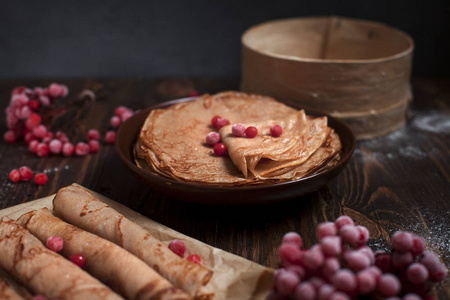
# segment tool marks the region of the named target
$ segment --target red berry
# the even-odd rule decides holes
[[[50,104],[50,100],[48,96],[42,95],[40,96],[39,97],[40,104],[42,104],[44,106],[49,106]]]
[[[324,254],[328,256],[335,256],[339,255],[342,251],[342,242],[340,237],[338,236],[326,236],[321,239],[321,248]]]
[[[116,132],[112,130],[111,130],[107,132],[106,131],[105,137],[105,141],[109,144],[114,144]]]
[[[55,252],[58,252],[62,250],[63,248],[63,239],[59,236],[51,236],[47,239],[46,244],[47,248]]]
[[[48,93],[51,97],[55,98],[59,97],[63,95],[63,91],[62,86],[57,83],[51,83],[48,89]]]
[[[345,225],[354,225],[354,223],[352,219],[348,216],[344,215],[339,217],[335,220],[335,224],[338,230]]]
[[[178,239],[174,239],[168,246],[168,248],[174,252],[176,254],[181,257],[184,257],[184,255],[186,251],[186,247],[183,241],[182,241]]]
[[[87,134],[88,135],[88,139],[91,140],[99,140],[100,138],[100,134],[98,130],[96,129],[90,129]]]
[[[62,152],[64,156],[68,157],[73,155],[75,151],[75,147],[72,143],[68,142],[67,142],[63,144],[62,148]]]
[[[50,152],[54,154],[58,154],[61,153],[62,147],[62,142],[58,139],[52,139],[49,143],[49,148]]]
[[[378,281],[378,285],[377,286],[379,291],[383,296],[388,297],[394,296],[398,294],[400,292],[401,284],[397,277],[394,275],[390,273],[386,273],[386,274],[381,275]]]
[[[75,147],[75,154],[78,156],[86,156],[89,152],[89,145],[83,142],[78,142],[76,146]]]
[[[353,245],[354,245],[358,242],[359,238],[359,232],[355,225],[345,225],[339,229],[339,234],[345,242],[347,242]]]
[[[332,222],[323,222],[319,224],[316,230],[316,233],[319,240],[320,240],[327,236],[335,236],[337,233],[337,229],[334,223]]]
[[[19,168],[20,177],[22,181],[28,181],[33,177],[33,173],[31,169],[30,168],[26,166],[23,166]]]
[[[38,185],[44,185],[48,180],[48,178],[46,174],[43,173],[39,173],[35,175],[35,183]]]
[[[317,291],[313,284],[309,281],[305,281],[295,285],[294,288],[293,294],[296,298],[294,299],[305,299],[312,300],[316,299]],[[294,284],[296,282],[292,279],[289,279],[293,282],[290,284]],[[280,280],[281,281],[287,275],[284,275],[284,277],[281,277]]]
[[[196,254],[191,254],[193,255],[189,255],[186,259],[190,261],[198,264],[201,265],[202,262],[200,256],[199,256]]]
[[[68,87],[65,85],[60,85],[61,91],[60,96],[62,97],[66,97],[68,95],[69,91]]]
[[[211,123],[214,128],[218,128],[218,122],[221,118],[221,117],[216,115],[216,116],[213,117],[211,121]]]
[[[282,244],[287,243],[292,243],[296,245],[299,249],[302,247],[303,243],[303,241],[301,237],[298,233],[294,232],[288,232],[283,236],[282,240]]]
[[[299,284],[300,280],[296,273],[293,272],[288,270],[284,270],[284,271],[279,273],[276,278],[275,283],[276,290],[281,294],[286,296],[294,292],[296,288]],[[310,284],[309,281],[308,284]],[[302,298],[297,298],[300,299]]]
[[[40,115],[36,113],[31,113],[30,117],[29,118],[30,122],[35,126],[39,125],[41,123],[42,119]]]
[[[289,264],[293,264],[300,261],[302,257],[302,253],[299,247],[298,247],[296,243],[287,242],[283,242],[278,248],[278,254],[280,258],[283,262],[287,262]]]
[[[42,125],[37,125],[37,126],[33,128],[33,135],[37,137],[38,138],[43,138],[46,136],[47,132],[47,128],[44,125],[40,124]]]
[[[390,271],[391,267],[391,257],[389,254],[385,253],[380,253],[375,256],[375,266],[376,266],[384,273],[386,273]]]
[[[246,129],[244,125],[240,123],[237,123],[232,126],[232,132],[234,136],[240,137],[244,136],[245,132]]]
[[[246,136],[249,138],[253,138],[257,136],[258,132],[257,128],[253,126],[249,126],[245,131]]]
[[[404,252],[412,250],[413,246],[413,236],[411,233],[403,231],[397,231],[391,238],[392,242],[392,246],[395,250],[400,252]]]
[[[359,234],[357,243],[358,245],[362,245],[366,243],[369,239],[369,232],[367,228],[365,226],[357,225],[356,228],[357,229]]]
[[[199,96],[199,92],[195,90],[193,90],[189,93],[189,97],[195,97]]]
[[[118,116],[113,116],[112,118],[111,116],[110,123],[113,128],[118,128],[121,124],[122,122],[120,117]]]
[[[123,106],[118,106],[115,110],[115,115],[119,117],[126,111],[129,110],[127,107]]]
[[[29,150],[30,152],[35,154],[36,152],[37,154],[37,148],[40,143],[38,140],[32,140],[31,142],[30,140],[29,146]]]
[[[215,155],[220,156],[224,156],[226,154],[227,150],[226,146],[222,143],[218,143],[214,145],[214,151]]]
[[[345,292],[352,293],[356,290],[357,286],[357,282],[355,274],[351,271],[347,269],[339,269],[335,275],[332,280],[333,282],[334,287],[335,287],[340,290]]]
[[[206,137],[206,141],[208,145],[213,146],[218,143],[219,143],[221,139],[219,133],[215,132],[209,132]]]
[[[70,257],[70,261],[82,268],[86,263],[86,259],[80,254],[74,254]]]
[[[95,139],[88,141],[89,151],[90,153],[94,153],[98,152],[99,148],[100,148],[100,144],[98,140],[93,140]]]
[[[124,112],[123,112],[121,116],[120,117],[122,123],[124,122],[132,116],[133,116],[133,111],[129,110],[128,110]]]
[[[14,132],[11,130],[9,130],[4,133],[4,140],[8,143],[14,143],[16,141],[16,137]]]
[[[30,100],[28,103],[29,107],[34,111],[36,111],[39,107],[39,101],[37,100]]]
[[[225,126],[230,124],[230,121],[229,120],[224,118],[220,118],[217,123],[217,128],[219,129]]]
[[[409,265],[406,271],[406,276],[409,281],[414,284],[423,284],[428,278],[429,274],[428,270],[423,264],[419,263],[411,263],[413,264]]]
[[[27,132],[24,137],[26,143],[29,144],[32,140],[36,140],[37,138],[31,133],[33,132]]]
[[[40,157],[47,157],[49,155],[50,151],[48,145],[45,143],[39,143],[36,149],[36,154]]]
[[[69,142],[69,138],[67,136],[64,132],[58,131],[56,134],[56,138],[60,140],[63,144]]]
[[[414,236],[413,239],[412,253],[415,255],[417,255],[423,253],[424,249],[425,249],[424,242],[422,238],[417,236]]]
[[[12,96],[19,94],[26,93],[24,92],[28,89],[24,86],[19,86],[15,88],[14,88],[11,93],[11,97]]]
[[[14,169],[9,173],[9,180],[16,183],[17,182],[19,182],[21,178],[19,171],[20,170]]]
[[[358,292],[362,294],[362,295],[366,295],[370,293],[375,290],[376,286],[376,277],[368,268],[357,273],[356,277],[357,279]]]
[[[281,135],[283,131],[283,129],[280,125],[276,124],[274,126],[273,124],[270,128],[271,135],[274,137],[278,137],[281,136]]]
[[[323,253],[319,245],[316,245],[311,248],[304,253],[303,262],[310,270],[316,270],[322,266],[324,262],[325,258]]]
[[[32,112],[31,108],[27,106],[23,106],[20,110],[20,115],[21,119],[28,119],[32,113]]]

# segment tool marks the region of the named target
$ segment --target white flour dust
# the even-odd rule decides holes
[[[436,133],[450,133],[450,117],[446,114],[442,112],[438,111],[431,111],[429,112],[421,113],[415,116],[412,121],[411,126],[419,130],[421,130]]]
[[[447,260],[450,255],[450,241],[449,232],[450,222],[450,218],[436,218],[434,213],[425,208],[420,208],[421,212],[424,218],[428,220],[428,227],[424,227],[422,222],[417,223],[408,228],[405,228],[405,230],[415,233],[422,237],[425,241],[429,249],[435,252],[443,253],[442,259]],[[443,215],[450,216],[450,211]]]

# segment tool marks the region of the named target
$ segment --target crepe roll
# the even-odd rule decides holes
[[[63,221],[53,215],[47,208],[43,208],[28,213],[20,217],[18,221],[34,235],[42,241],[46,241],[49,237],[57,235],[61,237],[65,243],[61,254],[68,258],[75,254],[81,254],[86,260],[86,264],[84,267],[88,272],[115,290],[124,297],[131,300],[158,299],[191,299],[188,294],[177,288],[138,258],[119,246],[102,238]]]
[[[19,300],[26,299],[21,296],[13,289],[9,283],[1,278],[0,279],[0,299],[11,300]]]
[[[132,253],[144,261],[170,281],[176,286],[186,291],[192,296],[205,298],[200,291],[201,287],[207,284],[213,274],[211,270],[203,266],[189,261],[180,257],[174,253],[166,246],[153,236],[144,228],[126,218],[118,212],[105,203],[101,201],[84,188],[73,185],[60,189],[57,193],[53,201],[53,205],[55,213],[71,223],[83,229],[91,232],[115,243]]]
[[[5,270],[0,267],[0,299],[29,299],[33,298],[32,294],[22,285],[20,284],[8,274]],[[17,295],[21,298],[16,298],[17,296],[15,295]],[[14,295],[14,297],[11,296]]]
[[[117,300],[122,298],[96,279],[77,266],[56,253],[48,249],[34,236],[15,221],[6,217],[0,221],[0,266],[20,283],[27,287],[36,294],[43,295],[50,299],[78,299],[82,300],[91,299],[98,299]]]

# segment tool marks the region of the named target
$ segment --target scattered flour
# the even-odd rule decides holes
[[[425,241],[429,249],[433,251],[442,253],[442,258],[449,268],[450,248],[450,233],[448,229],[450,226],[450,218],[436,218],[434,213],[427,208],[420,208],[421,213],[424,218],[428,220],[428,227],[423,226],[423,222],[418,222],[413,225],[409,228],[405,228],[405,230],[415,233],[422,237]],[[445,215],[450,216],[450,211],[448,211]]]
[[[412,121],[411,126],[417,129],[430,132],[437,133],[450,133],[450,117],[446,113],[439,111],[427,111],[429,112],[420,113],[416,115]]]

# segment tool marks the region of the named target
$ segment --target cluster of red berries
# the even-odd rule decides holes
[[[105,135],[105,141],[109,144],[114,144],[115,139],[116,131],[123,123],[135,113],[132,109],[122,106],[120,106],[115,109],[115,113],[110,119],[110,125],[115,129],[107,131]]]
[[[178,239],[173,239],[168,246],[169,249],[176,254],[181,257],[184,257],[185,254],[187,249],[186,246],[183,241],[182,241]],[[199,255],[195,254],[190,255],[185,258],[190,261],[201,265],[202,261]]]
[[[32,179],[33,177],[33,171],[27,166],[23,166],[18,169],[14,169],[10,171],[9,176],[10,181],[15,183],[21,181],[28,181]],[[34,176],[34,182],[38,185],[44,185],[48,180],[48,176],[44,173],[36,173]]]
[[[206,142],[208,145],[213,147],[215,155],[222,156],[226,154],[227,150],[225,144],[221,143],[221,139],[219,133],[215,131],[207,133]],[[258,135],[258,129],[253,126],[244,127],[246,126],[240,123],[237,123],[232,126],[232,134],[237,137],[242,137],[253,138]],[[212,118],[211,123],[215,129],[219,129],[227,125],[230,125],[230,121],[217,115]],[[283,129],[280,125],[275,124],[270,127],[271,136],[278,137],[282,135]]]
[[[14,89],[11,94],[10,105],[5,109],[8,129],[4,135],[5,142],[12,143],[18,141],[23,138],[28,145],[31,152],[41,157],[62,153],[65,157],[74,155],[83,156],[88,154],[97,152],[99,149],[100,132],[96,129],[90,129],[87,134],[87,141],[83,141],[76,143],[70,142],[67,134],[62,131],[52,132],[49,130],[53,116],[56,114],[58,99],[68,96],[69,91],[67,86],[56,83],[52,83],[46,88],[38,87],[31,89],[22,86]],[[134,114],[133,110],[120,105],[115,111],[115,115],[111,118],[110,123],[114,130],[109,130],[105,135],[105,141],[110,144],[113,144],[115,139],[115,130],[126,120]]]
[[[294,232],[286,233],[278,250],[282,265],[276,272],[274,287],[266,299],[273,300],[277,299],[324,300],[347,300],[360,298],[369,299],[412,300],[433,299],[429,294],[433,282],[442,281],[446,276],[447,270],[434,252],[425,251],[424,241],[419,237],[409,232],[399,231],[392,236],[392,253],[378,252],[374,253],[366,244],[369,239],[369,231],[363,226],[355,225],[352,219],[347,216],[341,216],[334,222],[320,223],[316,231],[319,242],[309,249],[302,249],[303,242],[301,236]]]
[[[50,116],[53,108],[57,99],[66,97],[68,94],[68,88],[64,85],[53,83],[47,88],[38,87],[31,89],[21,86],[14,89],[11,94],[10,104],[5,110],[8,129],[9,129],[4,135],[5,141],[12,143],[28,134],[38,125],[47,121]]]
[[[87,141],[71,142],[67,134],[60,130],[53,133],[50,129],[52,118],[57,114],[58,100],[67,96],[69,92],[67,86],[56,83],[51,83],[47,88],[37,87],[32,89],[22,86],[15,88],[11,93],[11,97],[9,105],[5,110],[8,129],[4,134],[4,140],[9,143],[14,143],[22,139],[27,143],[29,151],[39,157],[46,157],[50,155],[62,155],[67,157],[75,155],[82,156],[98,152],[100,145],[100,140],[101,136],[99,131],[93,128],[88,130],[86,136]],[[115,109],[115,115],[110,119],[110,123],[113,129],[106,132],[104,139],[107,144],[114,144],[116,131],[119,126],[134,114],[134,111],[124,106],[120,106]],[[28,173],[32,174],[31,170],[27,167],[22,167],[19,170],[15,169],[10,172],[9,177],[11,182],[27,181],[31,179],[32,175],[28,177]],[[40,185],[47,183],[47,176],[42,173],[35,174],[35,182]],[[24,173],[25,168],[31,171]]]

